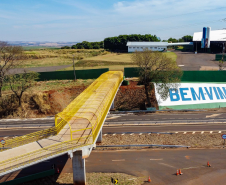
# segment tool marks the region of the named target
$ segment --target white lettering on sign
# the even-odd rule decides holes
[[[166,100],[162,100],[160,96],[156,90],[156,97],[160,106],[169,106],[180,105],[193,104],[214,103],[226,102],[226,82],[225,84],[207,83],[181,83],[178,89],[170,89],[169,92],[169,96]]]

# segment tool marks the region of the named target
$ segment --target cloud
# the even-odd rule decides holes
[[[89,4],[85,3],[81,3],[81,1],[69,0],[51,0],[60,4],[69,5],[67,6],[72,6],[85,12],[92,14],[100,15],[100,13],[101,15],[100,10],[97,10],[99,9],[93,7]]]
[[[201,1],[193,0],[179,0],[181,1],[175,0],[136,0],[131,2],[127,1],[122,1],[118,2],[113,5],[114,9],[114,11],[118,13],[123,15],[127,15],[132,17],[136,16],[145,15],[168,15],[177,14],[195,11],[198,11],[206,9],[221,8],[223,3],[224,3],[224,0],[214,0],[216,1],[209,0],[205,0],[205,2]]]

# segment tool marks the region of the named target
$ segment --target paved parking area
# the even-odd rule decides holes
[[[180,66],[182,70],[186,71],[201,70],[218,70],[219,68],[217,63],[215,60],[215,54],[205,53],[198,53],[196,54],[192,52],[188,52],[174,51],[177,56],[177,62],[178,66]]]

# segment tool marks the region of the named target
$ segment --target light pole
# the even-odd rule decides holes
[[[76,81],[75,66],[74,63],[74,55],[72,55],[73,57],[73,65],[74,77],[74,81]]]

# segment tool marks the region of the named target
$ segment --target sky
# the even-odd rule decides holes
[[[125,0],[123,1],[115,0],[30,0],[0,0],[0,41],[43,41],[58,42],[62,41],[66,42],[97,41],[101,41],[105,38],[125,34],[150,34],[155,35],[163,40],[170,37],[179,38],[185,35],[193,35],[194,32],[201,32],[204,26],[210,26],[213,30],[226,28],[226,5],[225,0],[148,0]]]

